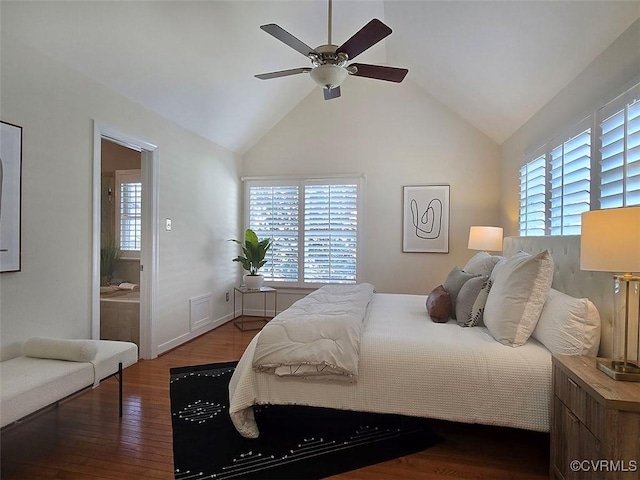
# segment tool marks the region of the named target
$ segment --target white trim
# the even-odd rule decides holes
[[[241,177],[241,181],[259,181],[263,180],[267,181],[282,180],[284,181],[289,180],[329,180],[341,178],[361,178],[366,179],[366,173],[342,173],[340,174],[329,174],[331,175],[323,174],[299,175],[289,175],[267,176],[259,176]]]
[[[123,133],[112,127],[94,120],[93,131],[93,191],[92,200],[93,204],[92,247],[92,338],[99,339],[100,335],[100,270],[101,176],[101,143],[103,138],[142,152],[142,177],[145,188],[143,192],[143,231],[140,281],[141,285],[140,300],[140,357],[148,359],[157,357],[158,349],[153,340],[154,336],[153,328],[156,311],[156,305],[158,261],[158,209],[159,203],[158,186],[158,150],[156,145]]]
[[[199,328],[197,328],[176,338],[162,344],[157,347],[157,356],[181,345],[188,341],[198,337],[232,320],[234,316],[232,312],[218,319]]]

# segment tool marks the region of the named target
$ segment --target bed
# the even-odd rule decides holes
[[[367,309],[361,341],[357,382],[351,383],[280,376],[253,369],[253,360],[259,334],[250,344],[241,358],[230,384],[230,415],[238,431],[249,439],[260,435],[253,416],[253,404],[291,404],[370,412],[391,413],[469,423],[503,426],[544,432],[549,430],[551,387],[551,352],[539,341],[531,336],[522,346],[514,347],[500,344],[485,326],[462,328],[455,321],[436,323],[429,319],[425,310],[425,296],[375,293]],[[533,254],[547,250],[554,260],[553,288],[579,298],[588,297],[600,311],[601,354],[606,354],[610,340],[611,308],[606,293],[610,287],[610,275],[579,271],[579,236],[565,237],[505,238],[504,256],[509,258],[521,250]]]

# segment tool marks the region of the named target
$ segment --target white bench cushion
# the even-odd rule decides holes
[[[0,408],[1,426],[4,426],[63,398],[94,383],[94,368],[89,362],[74,362],[58,360],[44,359],[22,356],[0,363]]]
[[[135,364],[138,360],[138,348],[135,343],[119,341],[99,340],[93,340],[92,342],[96,343],[98,347],[98,351],[91,363],[95,366],[95,372],[94,385],[96,385],[102,380],[118,371],[118,363],[122,361],[123,369]]]
[[[93,340],[99,350],[92,362],[78,362],[37,358],[22,356],[0,363],[0,426],[4,426],[66,397],[84,388],[97,385],[101,380],[117,372],[119,361],[125,368],[136,363],[138,358],[138,349],[136,344],[128,342]]]

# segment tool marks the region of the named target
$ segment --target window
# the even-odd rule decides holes
[[[581,214],[593,208],[613,208],[640,205],[640,83],[636,85],[575,126],[565,136],[548,143],[533,154],[525,155],[525,164],[520,170],[520,202],[519,229],[520,235],[568,235],[580,233]],[[592,144],[592,131],[597,132],[596,145]]]
[[[599,192],[600,208],[609,208],[640,205],[640,84],[636,86],[598,111],[598,121],[600,132],[600,171]]]
[[[124,257],[135,258],[139,257],[141,246],[142,212],[141,208],[142,198],[142,187],[140,170],[118,170],[115,172],[116,190],[116,209],[117,215],[116,219],[117,223],[116,228],[117,241]]]
[[[362,188],[362,177],[340,177],[330,178],[287,179],[283,180],[259,179],[247,180],[246,186],[247,224],[261,238],[270,237],[274,241],[268,255],[268,261],[261,271],[267,281],[287,283],[293,286],[300,286],[323,283],[356,283],[358,277],[359,253],[358,242],[361,223],[360,193]]]
[[[591,155],[591,128],[589,127],[583,130],[586,122],[582,122],[577,127],[578,133],[565,140],[556,143],[550,152],[550,187],[549,234],[554,235],[571,235],[580,234],[581,226],[581,213],[590,209]]]
[[[546,230],[546,218],[545,214],[546,206],[546,154],[543,154],[521,167],[520,172],[520,206],[519,221],[520,227],[519,234],[522,236],[540,236],[545,234]]]
[[[534,157],[520,169],[520,206],[519,231],[521,236],[550,235],[567,235],[580,233],[581,213],[589,210],[591,191],[591,128],[592,118],[589,117],[573,127],[562,136],[555,139],[534,152],[529,158]]]

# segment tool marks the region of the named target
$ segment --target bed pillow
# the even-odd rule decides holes
[[[443,323],[448,321],[451,316],[451,299],[450,294],[446,291],[442,285],[440,285],[430,292],[426,301],[426,307],[431,320],[437,323]]]
[[[514,347],[524,345],[535,328],[552,283],[553,275],[553,261],[548,251],[533,256],[524,252],[520,252],[509,258],[505,262],[494,267],[492,274],[492,286],[485,305],[484,314],[484,324],[495,339],[504,344]]]
[[[488,279],[488,276],[479,276],[470,279],[463,285],[458,294],[456,302],[456,318],[459,325],[464,326],[472,326],[466,324],[470,322],[474,305],[479,294],[482,290]]]
[[[90,362],[95,358],[98,349],[95,343],[89,340],[62,339],[42,337],[34,337],[27,340],[23,347],[23,355],[37,358],[83,362]]]
[[[490,255],[488,252],[482,251],[474,255],[462,269],[466,272],[481,275],[490,276],[496,264],[505,257]]]
[[[464,284],[469,280],[477,276],[476,274],[467,273],[458,267],[454,267],[447,277],[443,285],[444,289],[451,295],[451,317],[455,319],[456,317],[456,300],[459,292]]]
[[[483,314],[486,303],[492,284],[491,278],[486,278],[474,302],[469,316],[467,321],[461,324],[461,326],[468,327],[483,326]]]
[[[594,304],[586,298],[575,298],[551,288],[543,308],[537,325],[532,336],[542,343],[548,350],[555,354],[578,355],[596,356],[599,348],[601,328],[600,316]]]

